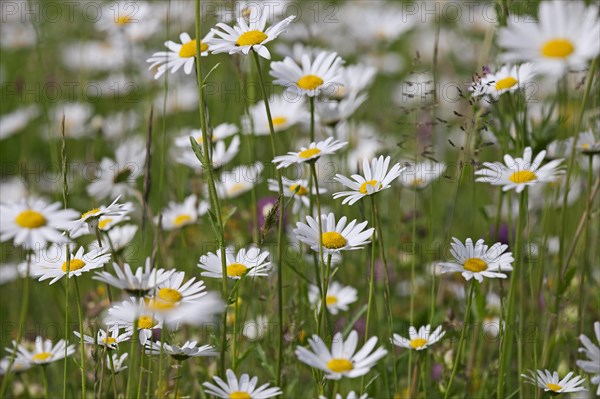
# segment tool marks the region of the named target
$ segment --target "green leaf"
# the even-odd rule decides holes
[[[207,80],[212,73],[220,66],[220,63],[217,63],[217,64],[213,66],[209,72],[204,76],[203,81],[203,85],[205,85]]]
[[[254,348],[259,360],[259,362],[264,369],[268,371],[272,379],[275,379],[276,377],[275,373],[272,367],[272,360],[268,360],[266,354],[264,350],[260,344],[257,344]]]
[[[345,336],[347,336],[354,327],[354,325],[363,314],[367,311],[368,306],[366,303],[363,307],[358,310],[350,321],[346,326],[344,329],[343,334]]]

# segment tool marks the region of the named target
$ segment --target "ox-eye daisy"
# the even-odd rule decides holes
[[[223,140],[239,132],[238,128],[235,124],[224,123],[215,127],[211,132],[209,136],[213,143]],[[188,134],[175,138],[175,146],[182,148],[190,148],[190,136],[194,137],[197,143],[201,146],[203,145],[203,135],[201,129],[193,130]]]
[[[499,185],[503,186],[503,191],[507,191],[513,189],[518,193],[522,192],[526,187],[541,182],[553,182],[562,171],[556,169],[563,159],[555,159],[543,166],[540,166],[546,154],[545,150],[540,152],[532,161],[532,151],[531,147],[525,148],[523,158],[514,158],[507,154],[504,157],[504,164],[497,162],[492,163],[488,162],[483,163],[484,168],[476,171],[475,174],[481,176],[476,179],[477,182],[486,182],[495,185]]]
[[[498,44],[506,51],[501,57],[508,62],[521,61],[532,61],[541,72],[559,76],[563,74],[570,69],[577,69],[584,68],[587,61],[593,59],[600,51],[600,25],[596,6],[592,5],[588,7],[581,1],[570,1],[554,0],[539,3],[538,22],[533,24],[529,18],[509,19],[506,28],[500,29]]]
[[[409,329],[409,340],[397,334],[393,334],[392,344],[404,348],[412,349],[418,351],[423,350],[437,342],[445,335],[445,331],[442,331],[442,326],[438,326],[432,333],[430,324],[420,327],[418,331],[412,325]]]
[[[128,357],[128,353],[124,353],[120,356],[116,353],[112,353],[107,355],[106,365],[109,371],[115,374],[118,374],[128,368],[124,365],[125,361]]]
[[[11,353],[15,350],[17,350],[17,357],[27,361],[32,364],[43,365],[63,359],[66,351],[66,356],[71,356],[75,351],[75,345],[68,345],[66,341],[62,339],[55,344],[49,339],[44,340],[41,336],[36,337],[36,338],[33,350],[28,350],[26,346],[22,344],[17,345],[15,341],[12,342],[15,349],[6,348],[6,350]]]
[[[453,238],[454,243],[451,243],[451,253],[456,261],[452,262],[443,262],[439,264],[442,273],[453,272],[460,272],[467,281],[474,278],[481,283],[484,278],[507,278],[504,272],[513,270],[512,263],[514,259],[511,252],[505,252],[508,246],[500,243],[496,243],[490,247],[484,244],[484,239],[479,239],[474,246],[472,241],[469,237],[464,244],[456,238]]]
[[[159,79],[166,71],[170,69],[172,74],[176,72],[183,66],[185,74],[191,74],[193,70],[197,53],[197,44],[196,39],[191,39],[188,33],[183,32],[180,36],[181,43],[176,43],[172,41],[164,42],[169,51],[157,52],[146,61],[151,63],[149,70],[153,70],[157,68],[154,78]],[[214,35],[211,31],[200,41],[200,46],[201,56],[207,56],[209,48],[208,40]]]
[[[204,282],[193,277],[184,284],[185,272],[174,272],[169,278],[169,279],[157,285],[152,301],[156,304],[166,306],[173,306],[180,303],[194,301],[206,295]]]
[[[162,342],[148,342],[146,345],[146,353],[152,355],[160,355],[161,351],[172,357],[174,359],[180,361],[185,360],[191,357],[214,356],[217,354],[214,347],[207,345],[198,346],[197,341],[187,341],[181,346],[173,345]]]
[[[323,141],[310,143],[308,147],[301,147],[300,152],[290,152],[286,155],[280,156],[276,156],[273,161],[273,163],[278,164],[276,169],[286,168],[294,164],[301,164],[307,162],[315,161],[324,155],[329,155],[334,153],[339,149],[347,145],[347,142],[343,142],[330,137]]]
[[[117,203],[121,196],[118,196],[110,205],[106,206],[103,205],[98,208],[94,208],[81,214],[79,219],[72,223],[70,232],[76,232],[80,230],[84,224],[88,224],[91,230],[95,230],[99,225],[99,219],[102,217],[118,217],[128,213],[130,210],[128,203],[124,204]]]
[[[495,100],[502,94],[525,88],[534,75],[534,66],[530,63],[526,63],[521,65],[504,65],[496,72],[487,74],[469,88],[469,90],[473,92],[473,96],[479,97],[485,95],[494,100]]]
[[[203,383],[206,393],[210,395],[214,395],[219,398],[232,399],[265,399],[277,396],[282,394],[280,388],[276,387],[269,387],[269,383],[266,383],[257,388],[258,377],[250,378],[248,374],[244,374],[238,379],[232,369],[226,371],[227,382],[216,376],[213,378],[217,385],[207,382]]]
[[[588,337],[582,334],[579,338],[583,346],[578,349],[578,351],[584,353],[589,360],[577,360],[577,366],[584,370],[586,372],[592,374],[591,383],[598,386],[596,393],[596,395],[600,396],[600,321],[594,322],[594,329],[598,346],[593,343]]]
[[[306,118],[307,114],[304,108],[304,102],[300,99],[288,99],[284,94],[273,99],[269,98],[269,103],[274,131],[277,133],[285,130]],[[263,101],[252,106],[249,110],[249,118],[245,115],[242,120],[242,124],[246,133],[253,133],[258,136],[270,135],[270,128],[265,106]]]
[[[252,50],[256,51],[259,55],[266,59],[271,59],[269,51],[265,46],[265,44],[275,39],[280,34],[285,32],[290,23],[295,19],[295,16],[291,16],[266,29],[267,18],[269,13],[267,9],[261,9],[257,7],[252,7],[247,21],[243,16],[238,18],[236,26],[232,27],[224,23],[219,23],[211,31],[214,37],[209,40],[210,50],[214,54],[226,52],[230,54],[241,53],[246,55]]]
[[[127,341],[131,338],[132,333],[128,332],[120,333],[121,329],[119,325],[114,325],[107,330],[99,329],[97,333],[97,337],[95,338],[87,335],[83,335],[84,343],[102,346],[108,349],[113,350],[118,348],[119,343]],[[77,337],[81,339],[81,334],[75,330],[74,333]]]
[[[116,304],[109,308],[104,322],[111,327],[125,328],[127,333],[133,334],[134,328],[139,331],[139,339],[141,344],[144,345],[152,335],[152,329],[162,328],[162,315],[149,308],[142,298],[131,297],[127,300]]]
[[[309,194],[309,181],[304,179],[295,180],[291,180],[285,177],[282,177],[282,181],[284,189],[283,193],[285,197],[293,197],[294,199],[293,211],[295,214],[299,212],[303,206],[307,209],[310,205]],[[273,179],[268,179],[269,187],[269,191],[278,192],[278,182]],[[328,191],[324,188],[319,188],[318,193],[322,194]],[[312,194],[317,195],[317,190],[314,185],[312,188]]]
[[[260,162],[255,162],[254,164],[237,166],[233,170],[225,172],[221,175],[220,181],[217,182],[216,187],[218,193],[221,198],[234,198],[251,190],[253,186],[260,182],[263,169],[263,164]]]
[[[334,95],[339,89],[342,84],[341,68],[344,61],[334,52],[329,52],[323,51],[318,54],[313,61],[307,53],[303,55],[300,67],[292,58],[287,57],[282,61],[271,63],[271,69],[270,74],[274,79],[273,83],[281,85],[290,89],[295,90],[301,95],[316,96],[323,92],[328,95]]]
[[[350,391],[346,397],[345,398],[340,393],[336,394],[335,399],[369,399],[369,397],[367,393],[364,394],[360,396],[356,393],[354,391]],[[324,396],[319,396],[319,399],[328,399]]]
[[[67,255],[64,247],[59,247],[60,253],[55,254],[56,246],[46,251],[39,252],[32,261],[31,270],[31,274],[41,281],[52,279],[49,284],[53,284],[69,273],[67,277],[81,276],[81,274],[101,267],[109,261],[111,257],[108,247],[99,248],[95,248],[86,253],[84,247],[80,247],[76,253],[71,253],[68,264],[66,259]]]
[[[336,315],[341,311],[348,311],[348,305],[354,302],[358,299],[357,294],[357,290],[351,286],[346,286],[334,281],[329,285],[326,296],[326,307],[330,314]],[[321,301],[321,295],[318,287],[312,284],[309,288],[309,299],[310,303],[320,309]]]
[[[267,277],[272,267],[270,261],[268,261],[269,251],[262,251],[254,246],[247,249],[243,248],[236,254],[234,248],[226,248],[226,267],[227,277],[234,279],[239,279],[244,276],[253,277]],[[222,269],[221,252],[218,250],[216,254],[211,252],[200,257],[198,267],[204,270],[200,275],[211,278],[222,278]]]
[[[192,194],[185,199],[182,204],[170,201],[167,207],[163,212],[161,218],[162,228],[165,230],[174,230],[189,225],[195,224],[200,216],[204,214],[208,211],[208,203],[205,201],[198,202],[196,195]],[[155,216],[154,221],[157,225],[159,221],[159,216]]]
[[[405,168],[398,163],[394,164],[388,172],[388,168],[392,158],[380,156],[379,158],[372,158],[370,165],[367,159],[363,160],[363,176],[356,174],[351,176],[353,180],[337,173],[335,179],[352,190],[339,192],[333,194],[334,199],[346,197],[341,203],[352,205],[365,196],[371,195],[390,187],[390,183],[401,175]]]
[[[347,217],[343,217],[336,223],[334,214],[330,213],[321,215],[322,233],[320,235],[319,223],[311,216],[306,217],[307,223],[297,222],[297,227],[293,231],[299,241],[309,245],[314,251],[318,251],[321,242],[325,254],[332,254],[344,250],[355,250],[370,242],[370,238],[373,233],[374,228],[365,229],[368,223],[367,221],[357,224],[356,219],[346,225]]]
[[[26,249],[41,249],[49,243],[61,243],[66,242],[66,237],[61,234],[61,230],[66,230],[77,217],[77,212],[70,209],[63,209],[60,202],[49,204],[42,199],[32,198],[26,198],[14,203],[0,203],[0,241],[4,242],[12,239],[15,246],[21,246]]]
[[[212,150],[211,157],[212,164],[214,169],[220,168],[231,161],[238,153],[240,149],[240,140],[239,136],[234,136],[227,148],[225,141],[221,140],[216,142]],[[188,146],[181,152],[176,155],[176,161],[192,168],[199,172],[203,171],[202,163],[199,161],[191,146],[188,137]]]
[[[399,180],[400,184],[405,187],[415,189],[423,189],[440,177],[446,168],[445,164],[428,160],[419,163],[409,162],[405,163],[406,168]]]
[[[384,357],[388,353],[382,346],[373,351],[378,339],[377,337],[371,337],[357,353],[358,333],[353,330],[345,341],[341,332],[336,333],[333,338],[331,350],[328,349],[323,341],[319,336],[315,335],[308,341],[312,351],[304,347],[298,347],[295,353],[300,361],[312,367],[316,368],[325,372],[326,379],[338,380],[343,377],[354,378],[367,374],[377,361]]]
[[[151,257],[147,257],[144,267],[138,267],[134,274],[129,264],[125,263],[122,270],[118,264],[113,263],[113,267],[115,271],[116,277],[105,271],[97,272],[93,279],[101,281],[125,291],[130,295],[140,297],[149,293],[151,289],[169,279],[174,270],[157,269],[152,267]]]
[[[547,370],[537,370],[537,374],[532,370],[528,370],[531,375],[521,374],[528,383],[535,385],[540,388],[544,389],[545,392],[551,392],[552,394],[556,394],[583,391],[588,391],[585,387],[581,386],[585,381],[585,379],[579,376],[572,378],[574,372],[569,372],[563,379],[559,379],[559,374],[555,371],[551,373]]]

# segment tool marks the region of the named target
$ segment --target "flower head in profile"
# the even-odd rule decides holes
[[[413,162],[408,162],[404,164],[406,168],[404,170],[398,182],[404,187],[420,190],[426,188],[431,183],[440,177],[446,169],[446,165],[444,163],[427,160],[426,161],[417,163]]]
[[[360,223],[354,220],[347,224],[347,217],[340,218],[336,224],[335,215],[332,213],[321,215],[322,233],[320,233],[319,224],[312,216],[306,216],[306,223],[301,222],[297,222],[297,227],[293,231],[298,240],[308,245],[315,251],[319,251],[320,243],[322,243],[324,253],[329,254],[333,254],[345,250],[354,250],[359,249],[370,242],[370,238],[373,233],[374,228],[365,229],[368,223],[367,221]]]
[[[438,326],[432,333],[430,324],[420,327],[418,331],[415,327],[411,326],[409,329],[409,340],[397,334],[393,335],[392,343],[397,346],[404,348],[420,351],[425,349],[439,341],[445,335],[445,331],[442,331],[442,327]]]
[[[70,232],[78,232],[86,222],[91,230],[95,231],[99,225],[99,221],[101,217],[119,217],[127,214],[130,210],[130,204],[128,203],[122,204],[118,203],[120,196],[119,196],[108,206],[101,205],[100,207],[89,210],[81,214],[80,218],[71,224]]]
[[[326,298],[326,308],[330,314],[336,315],[341,311],[347,311],[349,305],[358,299],[357,295],[358,291],[352,286],[345,286],[335,281],[333,281],[328,287]],[[319,288],[312,284],[309,288],[309,301],[319,309],[321,305],[321,296]]]
[[[507,278],[504,272],[513,270],[512,263],[514,259],[511,252],[506,252],[508,245],[496,243],[490,247],[484,243],[483,239],[478,240],[474,245],[469,237],[464,244],[456,238],[453,238],[454,243],[451,243],[451,252],[455,260],[454,262],[443,262],[439,264],[442,273],[453,272],[460,272],[467,281],[473,278],[480,282],[485,278]]]
[[[107,325],[112,328],[124,328],[127,333],[131,334],[135,331],[139,331],[139,339],[141,344],[144,345],[152,335],[152,331],[158,328],[162,328],[163,322],[163,318],[161,314],[147,306],[145,301],[141,298],[130,297],[129,299],[114,305],[108,309],[108,313],[104,320]]]
[[[184,32],[180,36],[181,43],[176,43],[172,41],[164,42],[169,51],[157,52],[146,61],[150,64],[149,70],[157,70],[153,78],[158,79],[167,71],[171,69],[171,73],[175,73],[183,67],[184,73],[188,75],[194,71],[195,59],[197,52],[197,43],[196,39],[192,39],[189,34]],[[200,42],[200,46],[201,56],[208,56],[209,46],[208,42],[213,35],[210,31]]]
[[[138,267],[134,274],[129,264],[125,263],[122,268],[117,263],[113,263],[113,268],[116,275],[113,275],[105,271],[97,272],[93,279],[101,281],[123,290],[129,294],[138,297],[148,294],[153,288],[169,279],[174,270],[157,269],[152,266],[152,262],[150,257],[146,258],[144,267]]]
[[[107,354],[106,366],[111,373],[117,374],[129,368],[125,365],[125,361],[128,357],[128,353],[124,353],[120,355],[120,357],[118,353]]]
[[[215,348],[210,345],[205,345],[199,346],[197,341],[187,341],[182,345],[180,346],[163,342],[147,342],[145,350],[147,354],[154,355],[160,355],[161,352],[166,354],[179,361],[185,360],[191,357],[214,356],[218,355]]]
[[[27,345],[17,343],[13,340],[13,348],[7,348],[6,350],[11,354],[15,349],[17,352],[17,357],[20,361],[25,360],[34,365],[45,365],[62,359],[66,356],[71,356],[75,351],[75,345],[69,345],[65,340],[61,339],[54,345],[51,340],[47,339],[44,340],[41,336],[37,336],[34,345],[32,349],[28,349]]]
[[[507,27],[500,29],[498,43],[505,51],[501,57],[508,62],[524,61],[533,62],[541,72],[556,76],[561,76],[570,69],[581,69],[585,67],[587,61],[593,59],[600,51],[600,24],[598,20],[597,6],[591,5],[587,7],[583,1],[569,1],[554,0],[540,2],[537,24],[527,18],[511,19],[507,20]]]
[[[515,91],[526,88],[526,86],[531,80],[535,72],[533,64],[529,63],[518,65],[505,65],[501,67],[494,73],[489,73],[485,75],[468,89],[473,92],[473,96],[478,97],[485,96],[492,100],[498,99],[502,94]]]
[[[197,195],[193,194],[186,198],[182,203],[178,203],[170,201],[166,209],[162,213],[161,224],[163,229],[168,230],[173,230],[197,223],[199,217],[208,211],[208,203],[205,201],[198,201]],[[154,220],[157,225],[159,221],[158,215]]]
[[[351,179],[337,173],[335,179],[351,190],[339,192],[333,194],[334,199],[346,197],[341,203],[352,205],[366,196],[375,194],[390,187],[390,183],[396,179],[401,175],[405,168],[398,163],[394,164],[391,169],[388,170],[392,158],[380,156],[379,158],[373,158],[370,163],[367,159],[363,160],[363,175],[354,174]]]
[[[558,374],[555,370],[552,374],[547,370],[536,370],[538,371],[528,370],[531,375],[521,374],[525,381],[542,389],[546,392],[550,392],[554,394],[566,393],[582,391],[588,391],[585,387],[581,386],[585,381],[585,379],[579,376],[572,378],[574,372],[569,372],[564,378],[560,379]]]
[[[231,54],[240,53],[247,55],[252,50],[256,51],[259,55],[266,59],[271,59],[269,50],[265,46],[265,44],[277,38],[281,33],[285,32],[290,23],[295,19],[295,16],[290,16],[274,25],[266,29],[267,20],[269,12],[267,8],[251,7],[249,15],[247,19],[243,16],[239,17],[235,26],[231,27],[224,23],[219,23],[210,32],[215,36],[208,41],[210,47],[210,51],[215,54],[222,53],[227,53]]]
[[[293,197],[294,204],[292,211],[296,214],[302,210],[300,209],[308,209],[310,204],[309,184],[308,180],[302,179],[292,180],[282,176],[282,180],[284,191],[284,197]],[[268,179],[269,191],[278,192],[278,182],[274,179]],[[328,191],[324,188],[319,187],[318,193],[322,194]],[[317,191],[316,187],[313,185],[311,194],[316,195]]]
[[[295,353],[300,361],[312,367],[324,371],[326,379],[338,380],[344,377],[349,378],[354,378],[366,375],[376,363],[388,353],[382,346],[373,351],[377,343],[378,337],[371,337],[364,345],[361,349],[357,351],[358,339],[358,333],[353,330],[344,341],[342,333],[338,332],[333,337],[331,349],[328,348],[320,337],[315,335],[308,340],[310,349],[303,347],[298,347]]]
[[[236,253],[234,248],[231,247],[226,249],[226,269],[227,277],[231,279],[240,279],[243,277],[267,277],[272,267],[271,263],[268,259],[269,255],[269,251],[262,251],[256,247],[242,248]],[[201,275],[205,277],[214,278],[223,278],[221,251],[214,253],[210,252],[200,257],[198,267],[202,269]]]
[[[83,335],[84,343],[87,344],[98,345],[102,347],[105,347],[110,350],[113,350],[118,348],[119,343],[128,341],[131,337],[132,333],[128,332],[121,333],[121,329],[118,325],[110,326],[107,331],[100,329],[98,330],[96,338],[87,335]],[[81,339],[81,334],[75,330],[74,333],[77,337]]]
[[[282,61],[271,63],[271,69],[270,74],[274,79],[273,83],[278,84],[295,91],[302,95],[313,97],[318,95],[324,91],[328,94],[333,95],[342,84],[341,68],[343,64],[343,60],[334,52],[321,51],[312,61],[308,54],[303,54],[300,66],[292,58],[287,57]]]
[[[504,157],[504,164],[497,162],[483,162],[483,168],[476,171],[475,174],[479,176],[476,180],[478,182],[485,182],[490,184],[503,186],[503,191],[508,191],[514,188],[517,193],[521,192],[527,187],[539,183],[551,182],[556,180],[558,176],[562,171],[556,168],[562,163],[562,159],[555,159],[542,166],[541,165],[547,151],[542,151],[532,160],[532,151],[531,147],[525,148],[523,158],[514,158],[507,154]]]
[[[313,162],[320,158],[321,156],[333,154],[338,150],[347,145],[347,142],[343,142],[330,137],[323,141],[310,143],[308,147],[301,147],[300,151],[296,152],[290,152],[286,155],[280,156],[276,156],[273,161],[273,163],[278,164],[276,169],[286,168],[295,164],[302,164],[308,162]]]
[[[367,393],[364,394],[359,396],[355,391],[350,391],[346,397],[345,397],[338,393],[336,394],[335,399],[370,399]],[[319,399],[328,399],[324,396],[320,396]]]
[[[208,382],[203,383],[206,393],[220,398],[229,399],[233,398],[238,399],[265,399],[281,395],[282,391],[277,387],[271,387],[266,383],[257,388],[258,377],[250,378],[249,374],[242,374],[239,380],[231,369],[226,370],[227,382],[216,376],[214,378],[215,384]]]
[[[109,261],[111,257],[108,247],[96,248],[86,252],[84,247],[80,247],[75,253],[71,253],[67,263],[67,255],[66,251],[71,249],[63,247],[58,247],[59,254],[56,253],[57,247],[47,249],[36,254],[31,266],[31,275],[37,278],[41,281],[52,279],[49,284],[53,284],[65,276],[71,278],[75,276],[80,276],[84,273],[101,267]]]
[[[584,370],[586,372],[592,374],[591,383],[598,386],[596,393],[596,395],[600,396],[600,321],[594,322],[594,331],[598,345],[594,344],[586,335],[580,335],[579,338],[583,346],[578,349],[579,353],[583,353],[587,356],[587,360],[577,360],[577,366]]]
[[[274,131],[277,133],[284,131],[289,128],[306,119],[307,113],[304,107],[305,103],[300,98],[293,101],[284,95],[273,98],[269,98],[269,104]],[[270,128],[265,106],[264,102],[260,102],[249,108],[249,117],[244,116],[242,120],[242,124],[246,133],[253,133],[257,136],[265,136],[270,134]]]
[[[258,161],[249,165],[241,165],[236,167],[229,171],[222,173],[220,180],[216,182],[216,189],[220,197],[225,198],[235,198],[251,190],[253,186],[254,186],[261,181],[261,175],[264,168],[261,162]]]

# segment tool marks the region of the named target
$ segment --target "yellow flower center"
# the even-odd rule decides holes
[[[159,324],[156,321],[152,316],[143,315],[138,318],[138,320],[137,324],[139,329],[152,329],[155,325]]]
[[[53,355],[49,352],[41,352],[32,356],[32,360],[42,362],[48,360]]]
[[[347,245],[347,241],[339,232],[326,232],[322,234],[322,244],[325,248],[330,249],[337,249],[342,248]]]
[[[115,338],[111,337],[107,337],[102,339],[102,342],[107,345],[111,345],[117,342]]]
[[[470,258],[464,261],[464,269],[475,273],[487,270],[487,263],[481,259],[479,258]]]
[[[98,227],[103,230],[104,229],[114,220],[111,218],[105,218],[107,219],[100,220],[98,224]]]
[[[421,348],[427,344],[427,340],[422,338],[415,338],[409,342],[409,344],[413,349],[417,349]]]
[[[529,182],[533,181],[537,179],[537,177],[534,172],[532,172],[528,170],[522,170],[524,171],[519,171],[512,174],[509,178],[510,181],[514,183],[520,184]]]
[[[563,388],[560,385],[551,383],[548,383],[547,386],[548,389],[552,391],[557,392]]]
[[[314,90],[321,86],[324,82],[323,79],[315,75],[306,75],[302,77],[297,81],[298,88],[299,87],[305,90]]]
[[[124,25],[128,23],[132,20],[132,17],[123,15],[124,16],[118,16],[120,17],[116,18],[115,23],[118,25]]]
[[[328,295],[326,297],[326,304],[327,306],[334,305],[338,302],[338,298],[336,296]]]
[[[71,259],[69,262],[69,271],[71,272],[77,270],[78,270],[84,267],[86,263],[83,261],[79,259]],[[67,262],[63,262],[61,268],[63,272],[67,272]]]
[[[327,366],[330,370],[334,372],[339,373],[350,371],[353,369],[353,365],[351,361],[347,359],[337,358],[335,358],[330,360],[327,364]]]
[[[381,189],[382,185],[376,180],[370,180],[361,184],[360,189],[359,187],[359,192],[363,194],[368,194],[368,187],[372,187],[377,189]]]
[[[307,159],[319,154],[321,151],[321,150],[315,147],[316,148],[310,148],[299,152],[298,156],[301,158]]]
[[[99,208],[95,208],[93,209],[88,211],[82,214],[81,219],[84,219],[88,217],[93,216],[100,212],[100,210]]]
[[[581,146],[582,149],[588,149],[590,148],[590,144],[586,143],[582,143]]]
[[[229,188],[228,192],[231,196],[232,195],[243,192],[248,186],[246,184],[242,183],[235,183]]]
[[[178,290],[170,288],[161,288],[158,293],[158,297],[163,300],[168,302],[175,303],[179,302],[182,298],[182,295]]]
[[[145,301],[148,308],[151,310],[159,312],[161,311],[173,309],[176,305],[178,303],[160,299],[150,299]]]
[[[227,269],[227,275],[230,277],[240,277],[246,272],[247,268],[245,265],[238,263],[233,263],[229,265],[228,265],[226,269]]]
[[[501,79],[496,82],[495,87],[498,91],[507,89],[511,88],[517,84],[518,82],[515,78],[511,77],[506,77],[508,78]]]
[[[47,222],[44,216],[40,213],[30,209],[22,212],[16,217],[15,221],[19,226],[30,229],[37,228],[44,226]]]
[[[253,30],[244,33],[241,35],[239,37],[236,41],[237,46],[250,46],[259,44],[266,40],[268,36],[264,32],[257,30]]]
[[[194,39],[184,44],[183,44],[179,51],[179,56],[183,58],[190,58],[196,56],[196,46],[197,44],[195,39]],[[200,52],[204,52],[208,50],[208,46],[206,43],[202,42],[200,44]]]
[[[251,399],[251,397],[247,392],[239,391],[234,391],[229,394],[229,398],[232,399]]]
[[[193,218],[189,215],[187,214],[180,214],[182,215],[178,215],[174,220],[174,225],[179,226],[191,221],[192,219]]]
[[[305,187],[298,184],[294,184],[290,186],[289,189],[291,192],[297,194],[295,195],[303,196],[307,195],[308,191]]]
[[[567,39],[559,38],[557,39],[553,39],[548,41],[542,46],[541,51],[542,55],[546,57],[553,58],[565,58],[574,52],[574,47],[572,43]]]
[[[278,117],[274,117],[272,120],[272,122],[275,128],[276,127],[281,126],[287,123],[287,118],[282,116]]]

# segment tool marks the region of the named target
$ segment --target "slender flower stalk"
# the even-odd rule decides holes
[[[277,237],[278,243],[277,260],[279,267],[277,274],[278,321],[278,326],[279,330],[277,346],[277,356],[276,385],[281,387],[281,375],[283,352],[283,336],[284,332],[283,327],[283,266],[284,262],[283,257],[283,221],[284,217],[283,194],[283,184],[280,170],[276,168],[276,176],[278,184],[279,201],[278,210],[279,210],[278,231]],[[266,87],[264,82],[258,53],[252,47],[252,53],[254,58],[258,76],[269,124],[270,136],[273,158],[277,153],[274,127]]]
[[[86,396],[86,388],[85,355],[85,342],[83,338],[80,338],[80,367],[81,373],[82,393],[82,397],[85,398]],[[83,310],[80,293],[78,279],[79,278],[75,277],[75,284],[78,313],[79,328],[80,336],[83,337],[84,336],[83,321]],[[67,251],[69,251],[68,244],[67,246]],[[69,279],[67,273],[67,280]],[[69,271],[66,272],[69,273]]]
[[[315,185],[316,193],[314,196],[317,207],[319,235],[321,238],[319,241],[318,262],[315,262],[317,273],[315,277],[317,280],[319,285],[322,298],[322,304],[326,304],[326,299],[329,282],[329,274],[331,262],[331,255],[328,256],[327,268],[325,265],[323,251],[323,246],[322,237],[323,233],[320,201],[318,179],[316,171],[316,161],[310,161],[311,180]],[[325,310],[326,306],[322,305],[320,308],[318,320],[317,334],[320,335],[323,330],[323,323],[327,316]],[[310,192],[312,197],[313,194],[312,189]],[[317,272],[320,270],[320,274]]]

